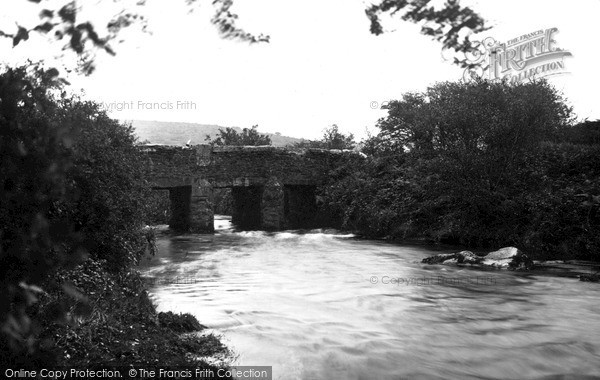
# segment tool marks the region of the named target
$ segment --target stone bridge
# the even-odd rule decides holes
[[[185,146],[146,145],[141,148],[152,161],[152,187],[158,190],[169,190],[172,218],[170,224],[172,228],[197,232],[210,232],[214,230],[213,188],[231,188],[233,203],[232,223],[245,228],[271,230],[279,230],[289,228],[310,227],[310,221],[314,220],[317,207],[315,193],[316,187],[325,182],[330,170],[355,153],[336,150],[313,149],[299,150],[266,146],[229,146],[215,147],[208,145]]]

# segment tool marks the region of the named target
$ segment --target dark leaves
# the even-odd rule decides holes
[[[53,18],[54,16],[54,11],[47,9],[43,9],[40,13],[39,17],[42,18]]]
[[[116,54],[116,53],[110,46],[106,45],[105,44],[104,49],[108,54],[109,54],[113,56],[117,55]]]
[[[64,6],[59,10],[58,14],[64,22],[71,23],[71,24],[75,23],[76,17],[76,11],[75,4],[76,3],[72,2]]]
[[[125,8],[106,23],[106,35],[102,35],[103,30],[98,30],[88,21],[77,23],[77,17],[79,12],[78,3],[72,1],[57,10],[53,9],[43,8],[39,11],[39,17],[44,21],[29,31],[20,27],[14,35],[0,31],[0,37],[12,38],[14,46],[29,38],[29,32],[33,31],[42,34],[52,33],[57,40],[68,39],[67,49],[74,50],[79,56],[79,70],[85,74],[90,74],[95,68],[94,64],[96,51],[101,50],[111,55],[115,55],[115,50],[109,46],[109,42],[117,38],[121,30],[135,24],[141,25],[142,31],[146,31],[147,22],[143,15],[136,11],[136,7],[145,6],[145,1],[140,0],[131,8]],[[269,41],[269,36],[251,34],[236,26],[237,15],[231,12],[232,0],[214,0],[213,5],[217,8],[212,21],[224,38],[242,40],[252,43]],[[29,0],[35,3],[41,3],[41,0]],[[187,0],[188,6],[196,2]],[[83,6],[81,1],[79,5]]]
[[[86,32],[87,36],[95,45],[99,46],[103,46],[106,42],[104,40],[100,39],[94,28],[92,24],[88,22],[77,25],[77,30],[84,31]]]
[[[257,131],[258,126],[256,125],[251,128],[243,128],[242,133],[237,132],[234,128],[219,128],[219,134],[214,140],[208,134],[205,140],[213,145],[222,146],[252,146],[271,145],[271,138],[267,135],[262,135]]]
[[[59,71],[55,68],[50,68],[43,73],[43,78],[46,83],[51,81],[55,79],[59,76]]]
[[[237,26],[235,21],[238,19],[238,15],[230,11],[233,4],[233,0],[214,0],[212,4],[216,7],[216,11],[211,21],[217,28],[223,38],[230,39],[235,39],[252,43],[265,42],[269,42],[270,36],[261,34],[257,36],[247,32]]]
[[[71,37],[70,41],[70,45],[73,50],[79,54],[83,53],[84,47],[83,43],[82,42],[82,35],[80,31],[78,29],[72,28],[70,31]]]
[[[461,7],[457,0],[448,0],[440,10],[428,5],[431,0],[384,0],[379,4],[368,7],[365,12],[370,22],[370,30],[372,34],[379,35],[384,32],[380,17],[384,14],[394,15],[403,10],[402,20],[421,24],[421,33],[432,37],[443,44],[443,49],[448,49],[463,53],[469,51],[472,47],[469,38],[458,39],[462,34],[477,33],[487,30],[483,18],[468,7]],[[464,67],[467,62],[463,59],[454,61]]]
[[[50,32],[54,27],[54,24],[53,24],[49,22],[45,22],[45,23],[39,25],[34,28],[34,30],[39,32],[46,33]]]
[[[19,26],[18,29],[17,34],[14,36],[13,41],[13,47],[18,45],[22,40],[28,40],[29,38],[29,32],[24,28]]]

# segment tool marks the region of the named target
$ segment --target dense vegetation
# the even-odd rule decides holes
[[[150,191],[147,181],[148,162],[137,146],[131,128],[108,118],[98,105],[66,95],[57,71],[28,67],[7,70],[0,75],[0,190],[0,288],[0,362],[5,365],[36,366],[53,364],[68,365],[108,364],[129,366],[134,363],[156,365],[159,359],[173,365],[197,363],[196,355],[225,350],[215,338],[180,338],[181,328],[202,328],[198,323],[190,323],[191,316],[160,317],[154,309],[134,267],[143,254],[153,250],[153,232],[142,225],[147,213],[145,201]]]
[[[329,212],[337,216],[341,227],[357,231],[366,236],[400,239],[419,239],[477,247],[518,246],[540,257],[600,259],[600,146],[598,142],[599,122],[587,122],[573,126],[571,111],[557,91],[545,82],[513,84],[499,82],[477,81],[470,83],[440,83],[421,93],[406,94],[403,98],[390,104],[388,116],[379,121],[380,133],[363,142],[361,150],[370,156],[367,160],[357,159],[336,170],[323,194]]]
[[[342,133],[336,123],[325,129],[324,128],[322,138],[319,140],[304,140],[293,145],[293,147],[302,148],[336,149],[342,150],[347,149],[354,149],[356,145],[353,134],[346,134]]]
[[[241,133],[233,128],[220,128],[219,133],[214,139],[208,134],[205,139],[209,144],[219,146],[256,146],[271,145],[271,138],[267,135],[258,133],[258,126],[256,124],[250,128],[243,128]]]

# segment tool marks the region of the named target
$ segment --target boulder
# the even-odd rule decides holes
[[[500,268],[519,269],[530,270],[533,266],[533,262],[530,258],[517,248],[513,247],[506,247],[490,253],[483,257],[482,265]]]

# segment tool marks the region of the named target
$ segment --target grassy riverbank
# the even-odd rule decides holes
[[[229,352],[216,335],[199,333],[205,329],[191,314],[158,313],[151,301],[139,275],[135,270],[117,274],[107,271],[104,262],[89,260],[73,269],[58,274],[50,281],[63,286],[46,285],[47,292],[41,296],[35,310],[30,311],[36,320],[41,321],[39,343],[33,356],[25,353],[3,358],[3,363],[28,367],[48,365],[87,368],[91,366],[132,367],[184,366],[217,370],[201,358],[209,357],[225,359],[229,357]],[[67,309],[66,314],[58,313],[62,309]],[[56,318],[64,314],[62,319]]]

